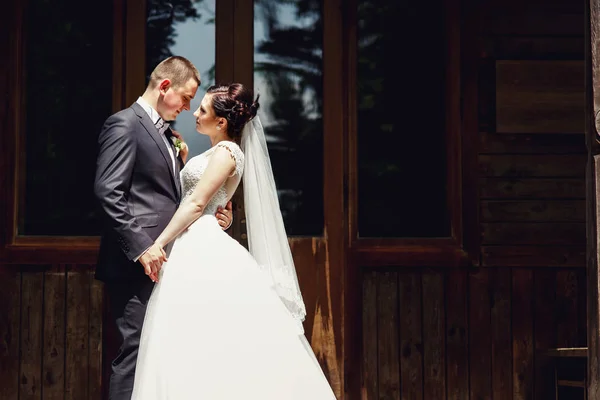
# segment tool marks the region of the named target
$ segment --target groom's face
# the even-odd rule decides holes
[[[158,107],[158,111],[162,118],[167,121],[173,121],[184,110],[190,110],[190,102],[195,97],[198,86],[197,82],[193,79],[190,79],[185,85],[179,86],[173,86],[169,80],[164,80],[160,85],[161,97],[162,101],[159,100]]]

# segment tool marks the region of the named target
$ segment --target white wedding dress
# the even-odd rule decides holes
[[[244,156],[239,146],[232,142],[220,142],[217,146],[224,146],[231,152],[236,162],[236,172],[217,192],[200,218],[176,239],[149,301],[140,344],[132,400],[183,400],[194,399],[307,400],[336,399],[301,329],[277,294],[268,275],[262,271],[248,251],[221,229],[214,215],[218,206],[225,206],[235,190],[242,174]],[[180,173],[184,197],[192,192],[207,165],[216,146],[189,161]]]

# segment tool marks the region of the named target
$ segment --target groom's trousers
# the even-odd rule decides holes
[[[118,352],[111,365],[112,371],[109,384],[109,400],[130,400],[132,394],[135,372],[141,333],[148,301],[150,297],[154,284],[147,276],[141,279],[113,282],[106,282],[106,287],[111,315],[116,324],[119,335],[120,345]]]

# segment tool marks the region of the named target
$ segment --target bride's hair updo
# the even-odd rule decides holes
[[[260,106],[258,100],[260,96],[257,96],[254,101],[253,91],[240,83],[233,83],[228,85],[215,85],[208,88],[207,93],[212,95],[212,106],[216,115],[226,119],[228,123],[228,135],[235,141],[239,143],[244,125],[255,117]]]

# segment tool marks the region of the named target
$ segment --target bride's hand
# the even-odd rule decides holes
[[[172,130],[171,130],[173,135],[181,141],[181,148],[179,154],[181,157],[184,163],[186,163],[188,154],[189,154],[189,148],[185,142],[182,136],[178,131]]]

